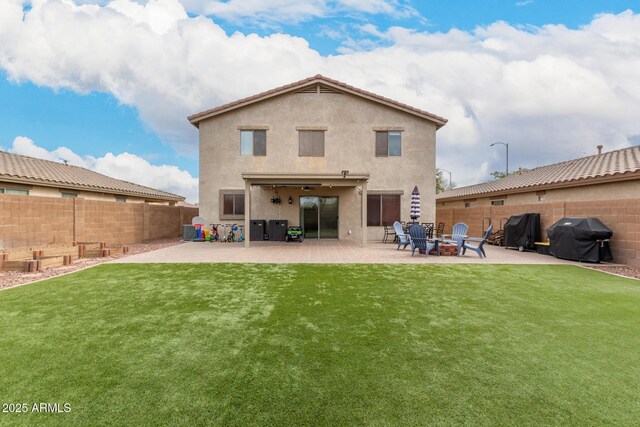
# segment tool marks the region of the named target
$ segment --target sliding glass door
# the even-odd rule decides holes
[[[338,197],[334,196],[325,197],[311,196],[300,196],[300,207],[301,223],[305,233],[305,238],[338,238]]]

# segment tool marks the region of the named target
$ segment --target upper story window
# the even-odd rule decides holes
[[[240,135],[240,155],[266,156],[266,130],[241,130]]]
[[[76,193],[66,192],[61,192],[61,197],[64,198],[77,198],[77,194]]]
[[[505,203],[504,199],[500,199],[498,200],[491,200],[491,205],[494,206],[503,206]]]
[[[299,130],[299,156],[303,157],[324,157],[324,139],[325,131],[321,130]]]
[[[115,199],[116,202],[122,203],[126,203],[126,197],[124,197],[116,196]]]
[[[402,148],[402,133],[399,131],[376,131],[376,135],[375,148],[377,157],[401,156]]]

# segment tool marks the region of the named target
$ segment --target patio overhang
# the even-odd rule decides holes
[[[327,174],[265,173],[242,173],[241,175],[244,180],[253,186],[297,187],[351,186],[350,187],[362,185],[367,183],[370,177],[369,173],[351,173],[347,170],[340,173]]]
[[[242,173],[241,176],[245,182],[245,230],[250,230],[251,216],[251,192],[250,190],[252,186],[268,187],[285,187],[306,189],[322,187],[361,187],[361,203],[362,247],[366,246],[367,238],[367,184],[370,177],[369,173],[352,173],[346,169],[337,173],[313,174],[287,173]],[[250,247],[250,233],[247,231],[245,238],[245,247]]]

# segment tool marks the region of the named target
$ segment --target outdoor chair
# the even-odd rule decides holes
[[[409,228],[409,234],[412,253],[412,257],[416,249],[425,251],[425,255],[428,256],[430,250],[434,249],[436,246],[436,242],[429,242],[427,238],[426,231],[422,226],[413,226]]]
[[[402,247],[403,245],[403,250],[407,248],[405,247],[410,244],[409,235],[405,234],[402,228],[402,224],[400,222],[396,221],[395,221],[393,225],[393,227],[395,231],[395,235],[397,239],[398,243],[397,251],[398,250],[399,250],[401,245]]]
[[[388,226],[386,222],[383,222],[384,231],[383,242],[384,243],[386,243],[387,242],[389,238],[393,236],[393,241],[397,240],[396,239],[396,235],[392,229]]]
[[[451,234],[441,234],[441,243],[456,243],[458,250],[458,255],[459,257],[462,247],[463,241],[466,236],[468,230],[468,226],[463,223],[457,223],[453,226]]]
[[[433,237],[434,227],[434,223],[421,223],[421,224],[425,229],[427,233],[427,237],[430,239],[434,238]]]
[[[465,238],[462,247],[462,255],[464,255],[467,249],[475,251],[479,256],[481,258],[486,258],[486,254],[483,248],[484,244],[488,241],[492,233],[493,225],[490,225],[484,238]],[[468,242],[478,242],[477,246],[470,245]]]

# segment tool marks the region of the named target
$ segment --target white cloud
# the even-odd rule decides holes
[[[453,171],[455,183],[471,184],[488,171],[502,169],[504,158],[488,145],[497,140],[510,142],[511,165],[529,167],[593,152],[600,142],[608,149],[627,147],[640,132],[640,14],[629,12],[597,15],[590,24],[573,31],[561,25],[522,28],[499,22],[470,32],[454,30],[444,33],[430,33],[395,27],[382,31],[372,26],[363,26],[364,40],[353,39],[342,51],[346,54],[322,56],[303,39],[282,33],[263,37],[253,34],[226,34],[222,28],[206,17],[190,18],[177,0],[151,0],[142,5],[128,0],[119,0],[100,6],[94,4],[78,5],[70,0],[34,0],[30,11],[24,14],[21,0],[0,0],[0,65],[14,81],[29,81],[52,88],[66,88],[81,93],[96,91],[112,93],[120,102],[136,107],[144,121],[164,139],[189,152],[197,141],[197,131],[186,122],[186,115],[319,73],[447,117],[450,123],[438,133],[438,165]],[[325,13],[327,7],[370,8],[365,1],[331,2],[317,0],[295,4]],[[226,2],[227,7],[285,7],[287,0],[276,2]],[[377,2],[379,9],[397,2]]]
[[[60,147],[51,151],[37,145],[29,137],[19,136],[14,139],[12,146],[8,151],[14,153],[59,162],[67,161],[71,165],[82,167],[119,179],[184,196],[188,202],[194,203],[198,201],[198,179],[191,176],[189,172],[170,165],[153,165],[146,160],[136,155],[125,152],[118,154],[107,153],[104,157],[80,156],[66,147]]]
[[[524,0],[520,1],[518,1],[514,4],[519,7],[520,7],[529,5],[534,3],[534,0]]]

